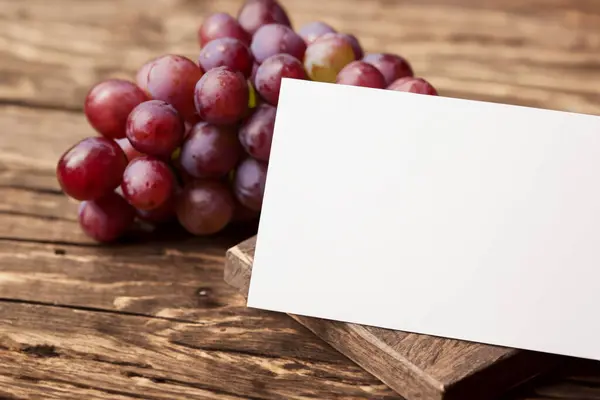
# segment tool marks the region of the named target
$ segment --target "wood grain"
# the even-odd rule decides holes
[[[15,132],[0,139],[0,398],[21,399],[280,399],[334,398],[339,399],[389,399],[398,398],[390,389],[316,338],[307,330],[285,316],[245,309],[242,298],[222,280],[225,250],[251,233],[240,230],[205,239],[191,237],[173,229],[159,237],[133,236],[123,243],[107,246],[93,244],[80,232],[75,219],[76,206],[59,191],[53,171],[56,158],[73,142],[92,133],[81,113],[52,109],[36,109],[11,105],[0,105],[0,125]]]
[[[549,355],[475,343],[396,331],[361,325],[295,315],[289,315],[329,344],[373,374],[401,395],[409,399],[423,399],[432,400],[474,398],[485,398],[502,393],[516,385],[547,371],[564,359]],[[246,297],[248,292],[257,237],[253,237],[228,250],[224,276],[225,281],[237,289]]]
[[[388,51],[402,54],[409,58],[418,74],[430,79],[445,95],[592,113],[597,112],[599,101],[595,87],[599,80],[597,71],[600,64],[600,33],[596,28],[600,22],[597,3],[587,0],[560,0],[527,2],[492,0],[432,0],[415,2],[410,0],[330,0],[326,2],[289,0],[283,1],[297,27],[311,20],[320,19],[343,31],[354,32],[368,51]],[[81,109],[83,96],[93,83],[108,76],[131,77],[143,62],[165,52],[179,53],[195,59],[199,53],[194,34],[203,16],[217,10],[235,13],[241,2],[237,0],[208,1],[170,0],[155,0],[152,7],[144,7],[142,0],[114,0],[96,1],[60,0],[60,7],[43,0],[0,0],[0,56],[3,60],[0,71],[4,83],[0,89],[0,97],[42,106]]]
[[[121,245],[104,247],[90,242],[80,233],[74,219],[75,205],[59,193],[53,172],[58,155],[77,140],[93,134],[81,113],[84,96],[94,82],[110,77],[131,77],[143,62],[162,53],[177,53],[197,58],[196,30],[203,17],[214,10],[236,12],[240,0],[154,0],[150,3],[142,0],[0,0],[0,346],[0,399],[321,399],[396,399],[400,397],[286,316],[245,309],[243,298],[221,280],[225,249],[247,236],[238,231],[207,240],[193,239],[174,233],[144,244],[143,238],[133,237]],[[600,30],[600,6],[596,0],[334,0],[324,1],[284,0],[296,26],[320,18],[341,30],[356,33],[369,51],[395,51],[409,58],[418,74],[432,81],[444,95],[593,113],[600,113]],[[600,399],[598,363],[569,367],[509,397],[513,399]]]

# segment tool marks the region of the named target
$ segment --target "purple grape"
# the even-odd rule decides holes
[[[119,79],[111,79],[102,82],[96,85],[90,90],[85,99],[84,110],[87,119],[92,127],[101,134],[106,137],[112,139],[117,139],[125,137],[125,132],[127,117],[132,110],[139,104],[149,99],[141,89],[132,82]]]
[[[388,86],[393,82],[400,78],[413,76],[413,69],[405,58],[395,55],[386,53],[376,53],[372,54],[367,54],[362,60],[376,67],[381,72],[384,77],[386,82],[386,86]]]
[[[159,100],[151,100],[138,105],[129,116],[127,124],[127,137],[133,147],[140,152],[162,158],[168,158],[181,143],[184,135],[184,122],[175,108],[166,102]]]
[[[364,52],[360,43],[356,37],[354,36],[355,35],[342,33],[341,36],[347,40],[351,45],[354,51],[356,60],[360,60],[364,57]]]
[[[251,53],[249,49],[245,44],[238,40],[233,38],[219,38],[210,42],[201,50],[199,58],[199,64],[205,72],[218,67],[224,66],[228,67],[243,74],[247,78],[251,76],[254,61]]]
[[[130,162],[123,174],[123,180],[121,186],[123,197],[134,207],[141,210],[151,210],[160,206],[168,200],[174,192],[176,184],[175,177],[168,165],[164,162],[153,157],[147,156],[142,156]]]
[[[238,14],[238,21],[242,27],[252,36],[261,26],[273,23],[283,24],[281,25],[291,26],[290,20],[284,8],[275,0],[246,0],[244,4],[241,8]]]
[[[110,192],[104,196],[95,200],[85,201],[80,204],[78,217],[81,228],[86,235],[99,242],[110,242],[117,239],[127,232],[134,222],[135,214],[134,208],[127,203],[123,198],[114,192]]]
[[[256,84],[255,83],[255,78],[257,70],[258,70],[259,64],[256,63],[256,61],[253,65],[253,68],[249,79],[252,85]]]
[[[104,137],[91,137],[82,140],[65,152],[59,159],[56,170],[57,178],[62,190],[69,196],[78,200],[93,200],[106,195],[118,187],[121,182],[122,175],[127,165],[126,155],[117,143]]]
[[[344,67],[356,59],[354,50],[350,42],[343,35],[334,33],[329,33],[320,37],[307,47],[304,60],[304,66],[309,77],[315,81],[333,83],[335,82],[338,74]]]
[[[263,198],[265,187],[267,171],[267,164],[249,157],[240,163],[235,173],[233,184],[233,191],[238,201],[244,206],[255,211],[260,211],[262,206]]]
[[[153,99],[165,101],[173,106],[185,120],[196,121],[197,117],[193,99],[195,85],[202,76],[203,72],[194,62],[185,57],[177,55],[164,55],[149,62],[149,65],[142,67],[142,71],[147,71],[146,76],[140,76],[141,82],[138,83],[149,95]]]
[[[144,210],[136,209],[136,213],[139,219],[154,224],[160,224],[171,221],[176,217],[175,210],[175,195],[172,195],[169,199],[159,206],[151,210]]]
[[[239,40],[243,43],[248,46],[250,45],[251,37],[241,26],[237,20],[229,14],[220,12],[222,13],[215,13],[207,17],[203,22],[198,32],[198,40],[201,47],[216,39],[225,38],[233,38]]]
[[[299,29],[299,34],[303,39],[308,46],[315,41],[319,37],[327,33],[336,33],[336,31],[333,27],[323,22],[317,21],[306,24]]]
[[[270,57],[263,62],[259,67],[256,73],[255,80],[255,87],[264,100],[276,106],[278,101],[282,78],[307,79],[306,72],[299,60],[288,54],[279,54]]]
[[[392,83],[387,89],[396,91],[416,93],[420,94],[433,95],[437,96],[438,94],[437,90],[428,82],[422,78],[410,77],[405,77],[397,80]]]
[[[266,59],[274,55],[284,53],[289,54],[302,61],[306,49],[306,45],[303,39],[289,27],[281,24],[267,24],[259,28],[254,35],[252,39],[251,50],[257,63],[261,63]]]
[[[249,90],[247,81],[242,74],[227,67],[218,67],[207,72],[197,83],[194,96],[195,104],[197,111],[201,118],[208,122],[215,124],[234,124],[243,118],[248,111],[249,103]]]
[[[183,190],[178,196],[176,204],[176,211],[179,222],[187,231],[195,235],[208,235],[216,233],[222,230],[232,220],[234,211],[235,203],[233,197],[225,184],[217,181],[195,181],[186,185]]]
[[[195,125],[186,139],[181,149],[180,160],[180,164],[184,171],[196,178],[217,178],[225,175],[234,168],[238,161],[242,152],[241,147],[237,139],[235,131],[228,127],[218,126],[203,122]]]
[[[242,223],[254,220],[259,216],[260,212],[255,210],[252,210],[244,206],[236,199],[235,203],[234,214],[233,212],[232,222],[238,223]]]
[[[267,104],[261,104],[256,109],[254,113],[244,122],[239,131],[239,141],[248,154],[257,159],[263,161],[268,162],[270,153],[274,127],[276,114],[276,108]]]
[[[382,89],[385,88],[385,79],[379,70],[370,64],[363,61],[353,61],[341,70],[337,77],[336,83],[341,84],[374,88]]]

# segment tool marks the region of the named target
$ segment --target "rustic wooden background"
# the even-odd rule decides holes
[[[286,316],[246,309],[242,298],[222,281],[223,251],[250,233],[236,232],[211,240],[176,237],[104,247],[94,245],[79,232],[75,217],[76,205],[60,194],[53,171],[58,156],[76,140],[94,134],[81,113],[84,94],[96,81],[109,77],[132,77],[137,67],[150,58],[170,51],[196,58],[196,30],[204,15],[214,11],[237,11],[239,0],[0,0],[0,399],[162,399],[397,399],[389,389],[336,353]],[[284,0],[296,26],[318,18],[359,36],[367,50],[397,52],[409,57],[417,73],[430,80],[444,95],[600,114],[600,1],[584,0]],[[600,364],[576,362],[553,375],[511,393],[510,399],[600,399]]]

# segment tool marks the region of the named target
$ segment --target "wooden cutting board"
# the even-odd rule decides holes
[[[455,399],[476,400],[494,398],[514,386],[547,371],[566,358],[540,353],[397,331],[296,315],[290,316],[401,395],[410,400],[451,400]],[[253,237],[228,250],[224,275],[225,281],[247,296],[252,269],[256,238]]]

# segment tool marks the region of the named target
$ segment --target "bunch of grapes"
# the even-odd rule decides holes
[[[151,60],[141,67],[133,81],[110,79],[97,84],[87,94],[84,108],[89,124],[100,134],[82,140],[64,153],[57,164],[57,177],[63,191],[72,198],[81,201],[78,218],[84,232],[96,241],[107,242],[119,238],[139,220],[158,226],[175,220],[193,235],[208,235],[217,233],[233,222],[254,220],[260,215],[280,87],[282,77],[426,94],[437,95],[436,90],[426,80],[414,76],[411,66],[403,57],[391,54],[365,54],[356,36],[339,32],[323,22],[310,23],[295,31],[285,10],[276,0],[246,0],[236,18],[225,13],[216,13],[205,19],[198,31],[200,51],[196,62],[180,55],[168,54]]]

